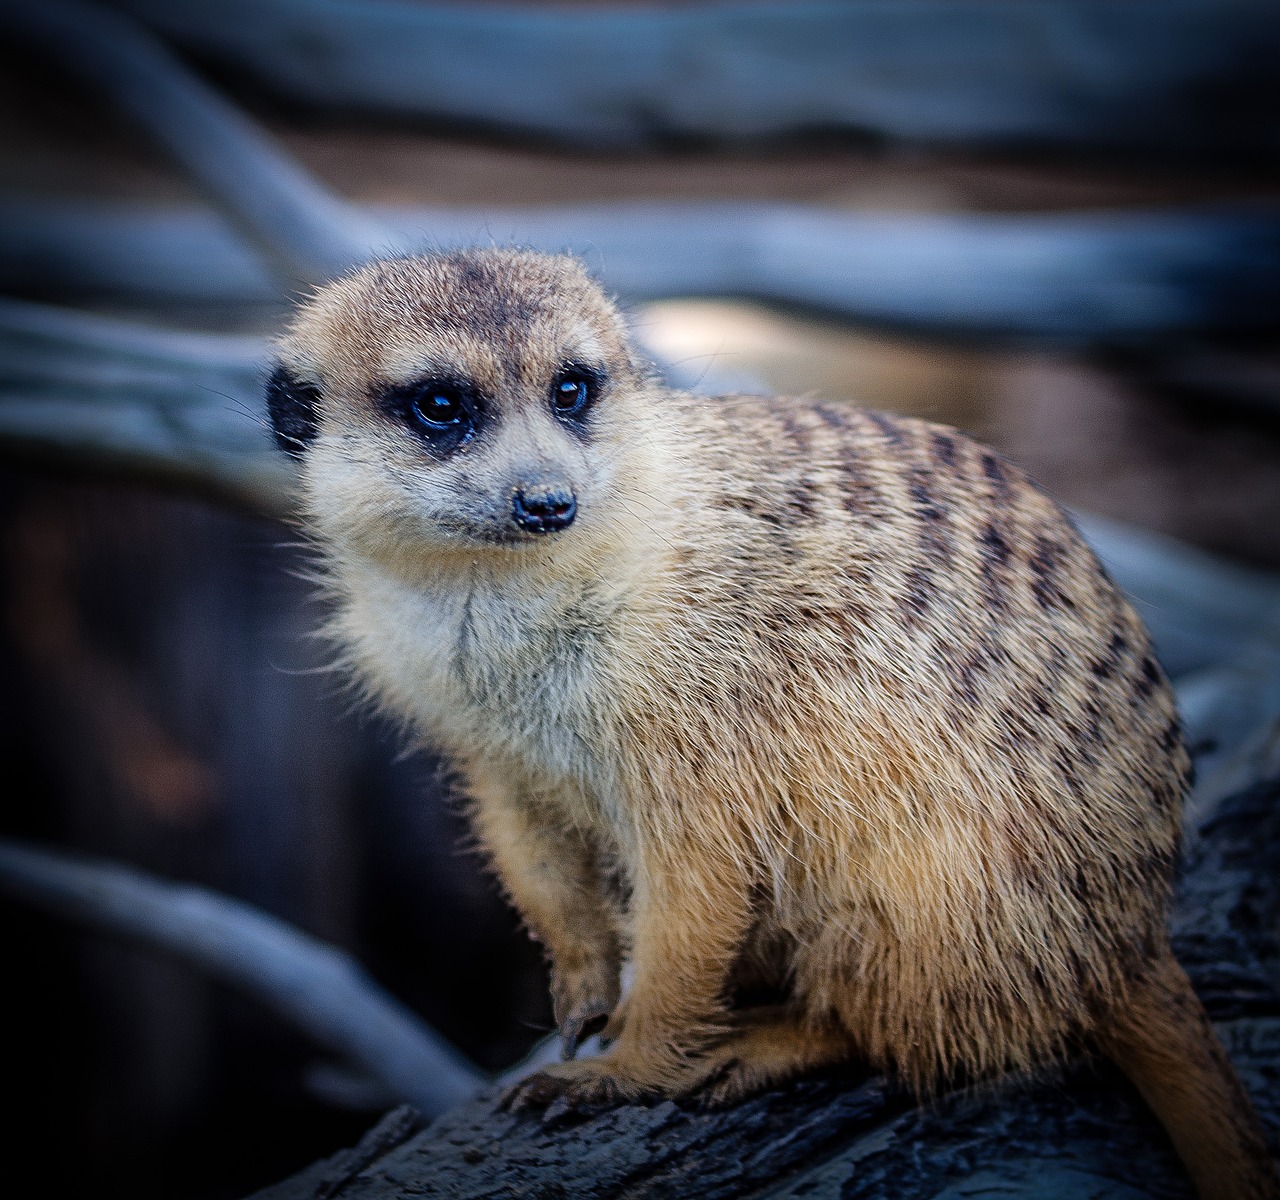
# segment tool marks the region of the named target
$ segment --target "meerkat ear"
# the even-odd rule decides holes
[[[280,363],[275,367],[266,384],[267,406],[276,442],[280,449],[296,458],[301,456],[316,434],[320,391],[316,385],[298,378]]]

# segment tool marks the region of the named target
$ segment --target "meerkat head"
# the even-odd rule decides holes
[[[324,288],[300,310],[279,343],[279,361],[266,389],[272,423],[280,447],[301,459],[306,508],[322,534],[375,555],[455,549],[504,553],[586,536],[622,498],[625,443],[636,442],[648,376],[635,360],[620,313],[574,258],[497,249],[379,260]]]

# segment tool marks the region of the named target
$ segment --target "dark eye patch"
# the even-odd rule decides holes
[[[320,394],[319,387],[294,375],[283,365],[277,365],[266,382],[266,401],[273,432],[278,447],[295,458],[300,457],[316,435]]]
[[[486,407],[479,392],[468,380],[450,376],[432,376],[402,384],[382,384],[376,390],[376,400],[386,414],[421,438],[437,454],[448,455],[473,438],[485,419]]]
[[[574,362],[569,362],[561,366],[553,377],[550,389],[551,406],[555,414],[562,419],[576,423],[581,421],[602,392],[606,379],[604,371],[596,367]]]

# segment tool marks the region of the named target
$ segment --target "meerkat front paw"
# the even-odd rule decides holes
[[[561,1041],[561,1056],[567,1061],[573,1059],[583,1041],[604,1029],[609,1024],[619,1000],[618,972],[606,964],[573,972],[553,971],[552,988],[554,1014]]]
[[[636,1069],[624,1062],[607,1056],[553,1064],[518,1082],[504,1093],[500,1104],[506,1110],[516,1112],[553,1107],[557,1110],[596,1110],[657,1096],[664,1091],[661,1082],[649,1077],[648,1072]]]
[[[708,1108],[725,1107],[816,1068],[831,1066],[849,1060],[853,1050],[847,1034],[836,1026],[807,1026],[799,1016],[779,1006],[740,1013],[736,1030],[690,1062],[683,1073],[678,1090],[680,1096],[694,1098]]]
[[[733,1039],[699,1057],[685,1072],[680,1081],[677,1095],[682,1099],[695,1101],[708,1110],[727,1107],[782,1081],[789,1072],[779,1072],[774,1064],[756,1061],[739,1040]]]

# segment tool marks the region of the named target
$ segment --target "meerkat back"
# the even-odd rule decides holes
[[[549,953],[556,1012],[568,1059],[513,1091],[512,1105],[697,1093],[725,1102],[821,1064],[860,1056],[926,1094],[950,1080],[1037,1069],[1087,1045],[1102,1049],[1127,1072],[1163,1121],[1205,1198],[1276,1197],[1280,1189],[1251,1107],[1168,945],[1165,922],[1188,766],[1170,691],[1139,622],[1060,510],[1012,465],[950,428],[813,401],[697,397],[664,389],[636,358],[616,309],[572,259],[496,249],[378,262],[319,292],[284,336],[267,397],[280,445],[300,458],[307,520],[321,547],[335,601],[334,638],[371,697],[451,753],[465,780],[476,831],[509,894]],[[608,1054],[573,1061],[581,1037],[607,1022]],[[744,1009],[732,999],[763,987],[780,1002]],[[635,980],[620,1001],[622,960]]]

